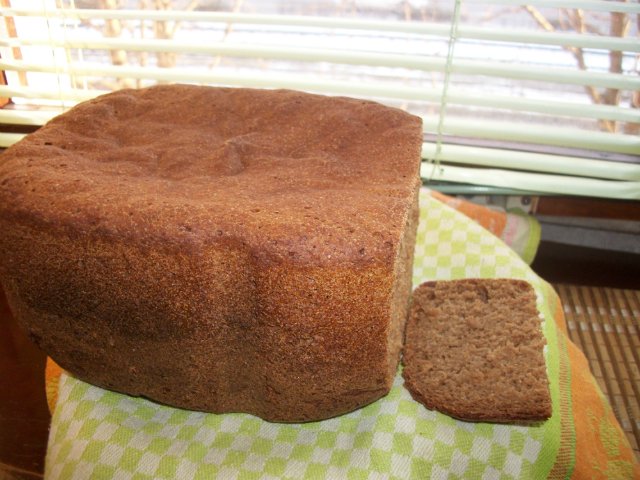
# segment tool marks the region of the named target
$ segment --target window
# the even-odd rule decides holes
[[[7,85],[0,86],[0,96],[12,100],[0,113],[0,123],[21,126],[0,135],[0,144],[6,146],[20,138],[21,132],[35,127],[80,101],[117,88],[136,88],[160,82],[178,82],[268,88],[294,88],[320,93],[366,97],[408,110],[424,118],[423,179],[454,192],[481,189],[571,194],[617,198],[640,198],[640,95],[638,23],[639,3],[597,0],[568,1],[534,0],[525,5],[513,1],[439,0],[426,1],[344,0],[284,1],[230,0],[4,0],[0,56]]]

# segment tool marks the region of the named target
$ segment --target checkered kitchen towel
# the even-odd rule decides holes
[[[366,407],[334,419],[304,424],[273,424],[247,414],[206,414],[176,409],[94,387],[63,373],[60,379],[59,396],[53,416],[46,462],[46,477],[50,479],[155,479],[168,478],[191,479],[242,479],[319,478],[342,479],[413,478],[534,479],[545,478],[552,470],[557,472],[561,443],[569,440],[561,421],[559,369],[560,359],[549,289],[509,247],[476,223],[423,192],[414,271],[414,286],[426,280],[472,277],[511,277],[527,279],[535,287],[547,342],[546,353],[554,413],[548,421],[532,427],[462,422],[423,407],[412,399],[398,374],[391,392],[384,398]]]

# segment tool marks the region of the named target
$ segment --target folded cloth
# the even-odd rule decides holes
[[[499,238],[510,247],[529,265],[533,262],[540,241],[541,231],[540,225],[536,218],[530,215],[497,210],[462,199],[446,195],[434,190],[424,189],[424,193],[428,193],[445,204],[459,211],[475,221]]]
[[[433,279],[512,277],[527,280],[534,286],[547,344],[545,351],[554,415],[547,421],[531,426],[462,422],[423,407],[411,398],[399,373],[388,396],[352,413],[324,421],[301,424],[273,424],[247,414],[208,414],[181,410],[97,388],[49,367],[48,393],[51,400],[57,391],[46,459],[46,479],[85,478],[168,478],[191,479],[220,478],[447,478],[451,477],[468,478],[639,478],[640,469],[627,440],[589,370],[584,356],[567,338],[562,307],[552,287],[535,275],[518,255],[493,234],[425,191],[420,196],[421,209],[414,267],[414,285]],[[59,387],[53,384],[59,376]]]

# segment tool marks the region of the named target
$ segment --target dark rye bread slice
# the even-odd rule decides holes
[[[500,422],[531,422],[547,419],[551,414],[551,404],[543,350],[545,342],[536,305],[536,295],[531,285],[524,281],[512,279],[466,279],[451,281],[425,282],[414,291],[410,317],[407,323],[403,362],[405,384],[415,399],[426,406],[462,420]]]

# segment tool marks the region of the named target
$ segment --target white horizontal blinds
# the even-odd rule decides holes
[[[83,1],[80,9],[70,0],[13,0],[1,12],[15,23],[17,36],[6,30],[0,38],[0,63],[9,83],[0,87],[0,96],[13,98],[15,106],[0,111],[0,123],[35,127],[80,101],[116,88],[145,86],[161,82],[183,82],[237,86],[297,88],[322,93],[369,97],[423,116],[427,140],[422,152],[425,160],[439,160],[437,171],[425,164],[424,175],[435,180],[481,184],[512,188],[554,193],[569,193],[626,198],[640,198],[639,164],[596,161],[566,150],[564,156],[529,152],[531,146],[590,150],[586,157],[630,159],[640,154],[640,112],[634,105],[640,85],[637,69],[640,46],[635,19],[640,12],[639,3],[612,1],[558,2],[535,0],[523,5],[516,2],[462,0],[453,43],[451,38],[454,1],[434,1],[390,2],[355,0],[346,11],[343,3],[267,1],[218,2],[226,11],[208,11],[206,1],[142,2],[148,5],[163,4],[171,10],[140,9],[140,1],[122,1],[119,9],[97,9],[116,3],[107,0]],[[19,138],[12,132],[0,136],[0,145],[7,145]],[[577,187],[573,190],[561,187],[569,182]],[[518,150],[504,150],[505,143]]]

